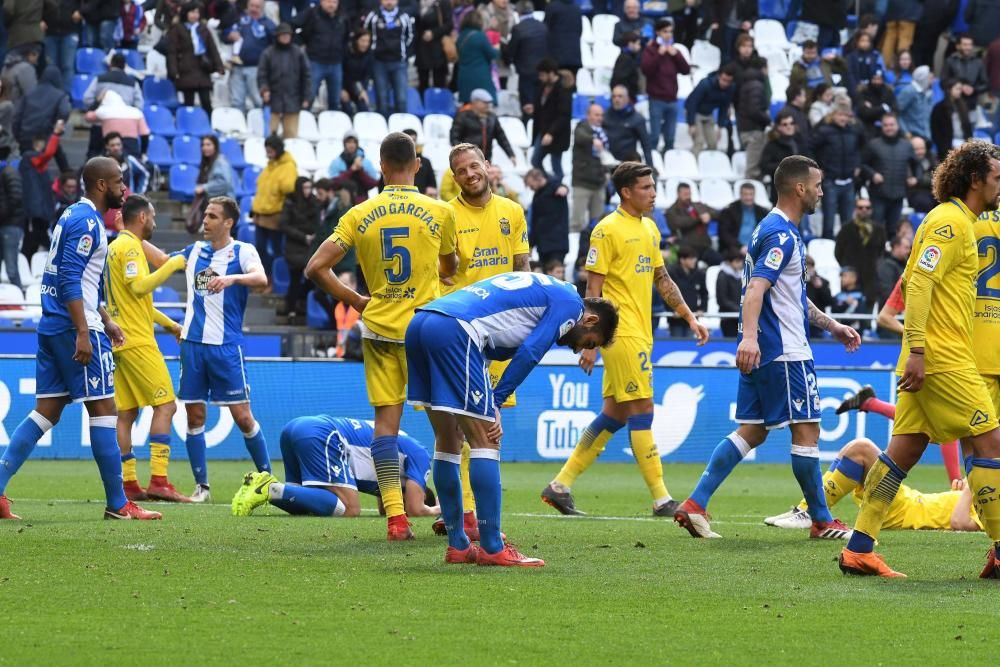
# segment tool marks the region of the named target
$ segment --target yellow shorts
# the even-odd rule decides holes
[[[494,389],[501,378],[503,373],[510,364],[510,360],[505,361],[492,361],[489,366],[489,371],[491,385]],[[516,393],[512,392],[505,402],[499,407],[506,408],[515,407],[517,403],[516,400]]]
[[[406,398],[407,364],[404,344],[388,341],[363,338],[362,342],[366,383],[369,403],[374,407],[403,404]]]
[[[994,375],[985,375],[981,377],[985,383],[994,408],[995,415],[1000,416],[1000,376]]]
[[[635,400],[651,398],[653,396],[652,349],[650,344],[639,338],[620,337],[616,339],[610,347],[600,350],[604,360],[603,397],[611,397],[618,403]]]
[[[175,401],[175,395],[170,376],[161,352],[157,346],[144,345],[114,353],[115,366],[115,400],[118,410],[129,410],[149,406],[156,406]]]
[[[949,442],[958,438],[986,433],[998,427],[997,411],[986,382],[974,369],[961,370],[926,375],[920,392],[900,392],[897,399],[896,416],[893,427],[893,435],[922,433],[928,435],[932,442]]]

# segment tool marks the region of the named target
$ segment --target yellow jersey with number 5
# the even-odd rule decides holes
[[[370,333],[388,340],[402,342],[415,309],[440,296],[437,257],[455,252],[455,214],[450,204],[423,195],[413,186],[389,185],[377,196],[357,205],[344,214],[329,239],[346,251],[354,247],[372,299],[362,314],[362,320]]]
[[[1000,375],[1000,210],[983,213],[974,225],[979,263],[979,272],[977,278],[976,308],[973,323],[973,339],[978,370],[981,375]]]
[[[455,211],[457,244],[459,259],[458,271],[452,279],[454,285],[442,285],[442,293],[446,294],[489,277],[514,270],[513,259],[516,254],[530,254],[526,221],[523,208],[511,200],[494,194],[484,207],[477,207],[467,202],[461,194],[449,202]]]

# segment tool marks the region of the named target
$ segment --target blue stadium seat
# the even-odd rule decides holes
[[[290,283],[290,276],[288,266],[284,257],[276,257],[272,265],[272,283],[273,293],[277,295],[282,296],[286,294]]]
[[[104,72],[108,69],[103,60],[105,56],[105,52],[101,50],[92,48],[79,48],[76,53],[76,57],[75,68],[77,73],[88,74],[99,74]]]
[[[416,116],[422,119],[427,113],[424,107],[423,101],[420,96],[417,90],[411,87],[408,87],[407,106],[407,112]]]
[[[140,72],[145,71],[146,67],[145,61],[142,55],[138,50],[132,49],[114,49],[115,52],[125,55],[127,67],[136,70]]]
[[[178,132],[174,124],[174,117],[167,106],[159,104],[147,104],[144,109],[144,114],[146,122],[149,127],[152,134],[168,138],[176,136]]]
[[[244,190],[247,194],[252,195],[256,193],[256,184],[258,176],[262,170],[258,167],[251,165],[243,171],[243,186]]]
[[[591,96],[574,93],[572,107],[572,118],[581,120],[585,118],[588,106],[592,101],[600,105],[606,110],[610,105],[610,97],[606,95]]]
[[[974,138],[987,140],[992,141],[993,139],[992,128],[987,127],[985,128],[976,128],[974,131]]]
[[[182,302],[178,292],[173,288],[167,285],[162,285],[154,289],[153,294],[153,300],[154,304],[161,303],[178,303]],[[184,310],[180,308],[160,308],[159,310],[176,322],[182,322],[184,318]]]
[[[143,82],[143,92],[146,104],[159,104],[167,107],[173,109],[179,106],[176,89],[170,80],[156,77],[147,77]]]
[[[787,0],[759,0],[759,12],[760,18],[772,19],[784,22],[788,17],[789,9]]]
[[[940,81],[935,77],[932,87],[932,104],[935,105],[942,101],[944,98],[944,93]]]
[[[238,200],[248,195],[243,186],[241,171],[231,167],[231,176],[235,192],[235,196]]]
[[[176,116],[177,126],[180,133],[199,137],[214,133],[213,132],[209,118],[203,107],[183,106],[177,109]]]
[[[169,175],[169,195],[171,199],[187,202],[193,200],[198,171],[197,167],[186,164],[175,164],[170,168]]]
[[[255,241],[255,226],[251,223],[241,223],[237,230],[237,239],[244,242],[253,244]]]
[[[308,294],[307,299],[307,305],[306,322],[308,327],[316,329],[330,329],[334,328],[327,311],[317,300],[315,294],[315,290],[311,290]]]
[[[252,207],[253,195],[245,195],[240,197],[239,202],[241,212],[247,214],[251,213]]]
[[[226,158],[234,169],[243,169],[248,165],[245,161],[241,144],[237,141],[231,138],[225,137],[220,140],[220,151]]]
[[[424,94],[424,108],[425,114],[442,114],[454,117],[456,110],[455,103],[453,95],[451,91],[443,88],[428,88]]]
[[[83,97],[94,78],[94,75],[84,74],[77,74],[73,76],[71,84],[70,96],[74,108],[80,109],[84,109]]]
[[[183,163],[198,166],[201,160],[200,138],[193,136],[184,135],[175,137],[173,144],[173,155],[175,163]]]
[[[149,161],[156,166],[163,170],[169,169],[174,163],[170,146],[166,138],[160,135],[152,135],[149,140],[149,144],[147,153]]]
[[[785,104],[785,102],[779,101],[772,101],[770,108],[770,114],[772,119],[776,119],[778,114]]]

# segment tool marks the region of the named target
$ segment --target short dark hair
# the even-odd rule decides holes
[[[890,111],[886,111],[881,115],[881,119],[892,118],[898,121],[898,115],[894,112]]]
[[[959,34],[956,38],[956,44],[964,39],[967,39],[974,42],[974,38],[969,32],[964,32]]]
[[[799,155],[792,155],[783,159],[779,164],[773,178],[775,189],[780,193],[787,193],[798,183],[804,182],[809,176],[810,169],[819,169],[818,164],[812,159]]]
[[[416,142],[418,135],[416,130],[412,128],[403,128],[402,133],[407,135]]]
[[[599,322],[597,326],[599,332],[606,341],[602,347],[606,347],[614,341],[619,322],[619,315],[617,307],[610,301],[606,299],[597,297],[589,297],[584,299],[585,309],[597,314],[599,318]]]
[[[805,88],[803,86],[796,84],[790,84],[786,91],[786,100],[789,104],[797,97],[804,92],[805,92]]]
[[[552,270],[558,266],[564,266],[564,262],[557,258],[550,258],[544,262],[543,271],[547,274]]]
[[[333,190],[333,181],[329,178],[325,177],[316,180],[313,185],[314,189],[320,189],[328,191]]]
[[[417,159],[414,141],[408,136],[400,132],[391,132],[385,137],[380,146],[380,160],[393,168],[400,169],[405,167]]]
[[[738,249],[730,248],[724,252],[723,257],[723,261],[727,263],[731,262],[735,260],[744,260],[744,256],[740,253]]]
[[[117,52],[111,56],[110,61],[110,67],[117,69],[124,69],[126,64],[126,60],[125,55]]]
[[[641,39],[640,35],[636,32],[631,30],[625,32],[621,37],[622,43],[627,44]]]
[[[535,10],[535,4],[530,0],[521,0],[516,4],[515,9],[519,15],[525,15],[531,13]]]
[[[285,152],[285,147],[283,139],[276,134],[272,134],[265,139],[264,144],[265,148],[271,148],[276,152],[279,157]]]
[[[803,42],[802,46],[803,50],[812,48],[813,49],[819,48],[816,41],[810,39]]]
[[[879,25],[880,22],[878,16],[872,13],[867,13],[861,15],[858,21],[858,28],[861,29],[868,27],[872,25]]]
[[[481,16],[478,11],[469,11],[461,20],[460,25],[460,29],[471,28],[482,30],[483,28],[483,21]]]
[[[614,170],[612,174],[612,180],[616,192],[620,195],[623,189],[634,186],[639,179],[647,176],[651,176],[653,171],[651,167],[634,161],[626,161],[618,165]]]
[[[148,211],[151,206],[150,200],[142,195],[132,194],[125,201],[121,209],[122,219],[124,224],[128,224],[134,220],[141,212]]]
[[[697,254],[690,245],[681,245],[678,250],[677,254],[679,259],[690,258],[697,258]]]
[[[225,196],[217,196],[209,199],[208,204],[216,204],[222,208],[223,219],[232,219],[234,228],[240,219],[240,209],[235,199]]]
[[[735,78],[738,73],[738,68],[734,62],[728,63],[719,70],[719,74],[724,74],[730,77]]]
[[[679,194],[682,189],[686,189],[690,190],[691,189],[691,185],[687,182],[682,181],[677,184],[676,192]]]
[[[667,27],[674,28],[674,23],[672,19],[664,17],[661,17],[655,21],[654,28],[654,32],[659,32]]]
[[[123,136],[117,131],[113,131],[103,136],[103,143],[106,147],[111,140],[116,139],[123,140]]]
[[[741,33],[736,39],[734,46],[737,49],[744,44],[748,43],[753,44],[754,40],[749,34],[745,33]]]
[[[60,183],[64,183],[68,180],[74,180],[79,182],[79,177],[76,171],[70,170],[66,170],[59,175],[59,179]]]
[[[536,67],[536,71],[548,73],[558,72],[559,68],[558,62],[554,59],[550,57],[546,57],[541,59]]]
[[[756,192],[756,188],[754,184],[749,181],[744,181],[740,187],[740,191],[749,190]]]

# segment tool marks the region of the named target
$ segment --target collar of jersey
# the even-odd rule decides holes
[[[953,197],[948,200],[955,205],[971,220],[976,220],[977,218],[962,200],[956,197]]]
[[[621,206],[616,208],[615,212],[619,215],[628,220],[635,221],[641,221],[643,216],[633,216],[625,211]]]
[[[386,185],[383,191],[401,191],[418,192],[417,186],[399,185]]]
[[[771,212],[775,213],[782,217],[785,222],[791,224],[790,217],[783,211],[776,206],[773,207]]]
[[[86,196],[81,197],[78,203],[83,203],[92,208],[96,213],[97,211],[96,205],[90,200]]]
[[[476,209],[482,210],[488,207],[492,203],[494,199],[497,195],[491,192],[491,197],[487,202],[486,206],[480,207],[473,204],[467,201],[461,192],[456,198],[465,206]]]
[[[127,235],[132,238],[141,243],[141,240],[133,233],[126,229],[123,229],[120,233],[120,235]]]

